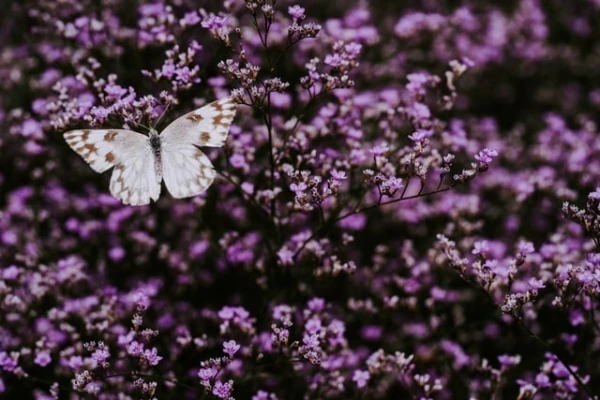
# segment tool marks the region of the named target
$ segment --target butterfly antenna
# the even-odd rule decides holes
[[[145,129],[146,130],[150,131],[151,129],[150,127],[146,125],[136,121],[130,121],[137,126]]]
[[[169,104],[168,102],[166,106],[159,117],[156,121],[153,127],[154,129],[159,124],[161,120],[164,116],[168,110],[170,106],[170,102]]]

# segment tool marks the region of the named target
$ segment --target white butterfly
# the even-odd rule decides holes
[[[216,172],[207,156],[195,146],[219,147],[223,146],[236,111],[232,98],[225,98],[211,103],[184,115],[170,123],[159,135],[155,130],[151,130],[148,136],[133,131],[120,129],[105,129],[75,130],[63,133],[67,143],[97,172],[101,173],[114,167],[110,182],[110,192],[125,204],[134,205],[145,205],[150,203],[150,199],[157,201],[161,190],[161,183],[163,179],[170,194],[175,198],[184,198],[194,196],[206,190],[213,182]]]

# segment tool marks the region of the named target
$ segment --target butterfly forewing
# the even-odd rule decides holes
[[[155,160],[149,145],[148,137],[134,131],[114,129],[72,130],[64,134],[67,143],[96,171],[101,173],[115,166],[111,179],[110,190],[112,194],[126,204],[138,205],[149,204],[150,198],[157,200],[160,193],[160,183],[156,175],[154,166]]]
[[[235,115],[235,104],[231,98],[224,98],[213,102],[201,108],[195,110],[177,119],[170,124],[162,131],[161,136],[163,144],[175,145],[180,144],[191,144],[199,146],[218,147],[223,146],[227,137],[230,126]]]
[[[114,129],[89,129],[87,130],[72,130],[64,134],[65,139],[72,149],[76,151],[96,172],[102,173],[115,165],[118,160],[122,161],[127,158],[136,154],[138,149],[144,146],[147,141],[147,137],[134,131]]]

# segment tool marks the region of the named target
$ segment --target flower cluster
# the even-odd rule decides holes
[[[66,0],[10,3],[0,21],[0,398],[178,399],[449,399],[454,398],[589,399],[600,394],[599,340],[600,324],[600,68],[600,3],[521,0],[498,3],[461,0],[450,2],[309,2],[262,0],[207,2],[152,0],[135,2]],[[148,206],[126,207],[109,194],[107,174],[96,174],[68,147],[60,134],[71,129],[91,127],[135,129],[143,134],[209,102],[229,95],[239,105],[224,148],[206,151],[218,174],[212,186],[198,197],[175,200],[167,194]]]

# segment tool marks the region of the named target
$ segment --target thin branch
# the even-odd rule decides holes
[[[159,380],[163,382],[169,382],[182,387],[192,390],[197,390],[197,387],[192,386],[188,384],[182,382],[176,378],[171,378],[163,376],[150,374],[138,373],[134,371],[129,372],[115,372],[108,374],[102,375],[103,378],[109,379],[119,377],[127,377],[132,378],[141,377],[150,379]]]
[[[524,322],[521,317],[513,313],[509,314],[518,322],[520,327],[533,339],[544,347],[545,350],[553,354],[569,372],[570,374],[576,381],[580,387],[590,398],[594,398],[593,394],[591,390],[568,364],[549,344],[536,334],[530,330],[528,326]],[[485,295],[498,310],[498,305],[491,293],[477,283],[472,281],[464,275],[459,273],[459,275],[464,281],[477,290],[485,294]],[[508,324],[502,318],[498,318],[504,324]]]
[[[335,217],[331,217],[326,223],[322,224],[316,229],[311,234],[299,247],[294,254],[292,258],[295,260],[308,243],[324,230],[334,224],[352,215],[372,210],[379,207],[399,202],[401,201],[414,199],[428,196],[444,192],[450,190],[450,186],[439,190],[427,192],[422,192],[415,195],[398,198],[383,202],[378,203],[351,211],[341,216]]]
[[[569,372],[571,376],[575,379],[582,390],[588,395],[590,399],[595,398],[591,390],[587,385],[563,358],[545,341],[535,333],[531,331],[527,325],[524,322],[521,317],[513,315],[514,318],[518,321],[520,326],[529,334],[529,336],[545,348],[547,351],[552,353],[563,365]]]
[[[435,190],[427,192],[420,192],[414,195],[409,196],[405,196],[398,198],[375,204],[358,209],[349,212],[338,218],[335,222],[337,222],[350,216],[354,214],[370,211],[371,210],[383,206],[396,203],[402,201],[414,199],[429,196],[436,194],[445,192],[451,189],[449,186],[444,188]]]

